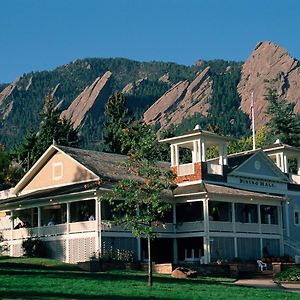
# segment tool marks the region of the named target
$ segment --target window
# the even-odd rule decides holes
[[[296,225],[300,226],[300,211],[294,211],[294,225]]]
[[[62,162],[55,162],[54,164],[53,162],[52,169],[52,179],[54,180],[58,180],[62,178],[63,176],[63,167]]]
[[[278,224],[278,213],[277,208],[276,206],[262,205],[261,206],[261,223],[264,224]]]
[[[245,223],[258,223],[258,206],[254,204],[240,203],[236,203],[235,206],[235,210],[236,222]]]

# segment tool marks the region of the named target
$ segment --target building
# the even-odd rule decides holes
[[[298,255],[300,251],[300,174],[300,149],[277,143],[266,149],[260,149],[229,155],[227,153],[228,139],[213,133],[196,128],[192,132],[179,136],[162,140],[161,142],[170,144],[171,156],[171,167],[176,176],[177,187],[171,197],[172,210],[166,220],[165,226],[157,227],[157,238],[153,243],[153,259],[157,262],[196,262],[207,263],[221,259],[226,260],[240,259],[245,260],[256,259],[266,256]],[[86,261],[96,252],[109,248],[133,251],[138,261],[147,258],[147,248],[144,240],[135,238],[121,227],[111,225],[110,207],[101,201],[101,195],[109,191],[116,180],[128,177],[128,173],[124,164],[126,157],[118,155],[52,145],[12,190],[0,192],[0,206],[2,233],[10,247],[10,255],[18,256],[22,255],[21,241],[30,236],[38,236],[45,242],[53,257],[69,262]],[[163,168],[170,168],[168,163],[159,165]]]

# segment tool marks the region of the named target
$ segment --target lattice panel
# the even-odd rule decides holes
[[[23,253],[22,244],[21,243],[17,244],[14,244],[10,246],[13,247],[13,254],[12,252],[13,256],[14,256],[18,257],[23,255]]]
[[[95,252],[96,251],[95,246],[95,237],[91,237],[87,238],[71,239],[69,241],[69,250],[70,252],[69,257],[70,263],[74,263],[82,261],[88,261]]]
[[[56,240],[52,241],[44,241],[49,252],[49,256],[52,258],[65,261],[66,259],[66,240]]]

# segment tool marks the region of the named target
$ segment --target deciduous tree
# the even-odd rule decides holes
[[[148,284],[152,287],[152,270],[151,247],[151,239],[155,238],[156,234],[156,228],[163,217],[165,212],[170,208],[170,204],[163,198],[162,194],[168,192],[172,186],[172,175],[170,171],[160,168],[156,160],[157,156],[158,146],[156,136],[149,126],[140,122],[135,122],[128,128],[124,129],[122,139],[122,147],[129,149],[128,153],[129,157],[127,165],[128,169],[128,178],[118,181],[112,189],[112,191],[104,195],[102,200],[107,201],[111,204],[114,222],[122,225],[133,232],[133,236],[146,238],[148,242]]]

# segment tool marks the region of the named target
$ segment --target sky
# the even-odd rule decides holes
[[[59,66],[81,58],[94,57],[123,57],[140,61],[170,61],[190,66],[200,59],[208,60],[217,59],[244,61],[248,58],[258,41],[271,41],[287,49],[291,56],[300,59],[300,40],[299,36],[300,22],[300,0],[144,0],[0,0],[0,83],[9,83],[25,73],[33,71],[52,70]]]

